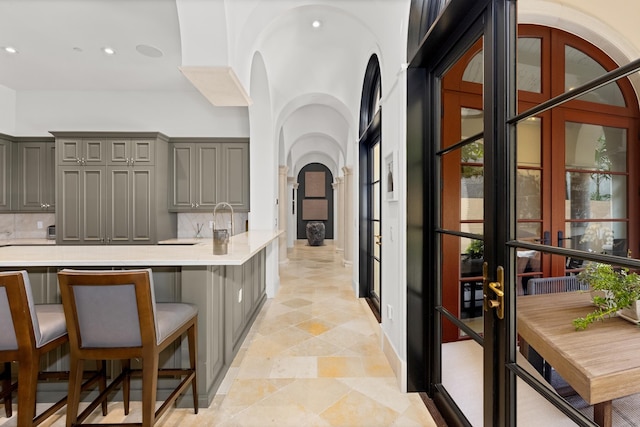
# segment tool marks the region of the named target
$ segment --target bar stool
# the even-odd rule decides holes
[[[197,309],[194,305],[183,303],[156,303],[151,270],[97,270],[89,271],[64,269],[57,274],[67,323],[71,353],[70,358],[69,399],[67,407],[67,426],[80,425],[101,402],[106,401],[109,393],[122,384],[125,416],[129,413],[130,377],[142,373],[142,427],[151,427],[188,386],[192,386],[194,413],[198,412],[196,379],[197,329]],[[122,370],[83,412],[78,414],[80,399],[80,381],[84,360],[121,360]],[[159,353],[180,338],[187,334],[190,367],[186,369],[159,369]],[[158,376],[170,376],[176,378],[184,377],[159,408],[155,410]],[[141,359],[142,370],[131,370],[130,360],[134,358]]]
[[[11,393],[18,388],[18,411],[17,422],[18,426],[36,426],[65,405],[66,396],[36,417],[36,390],[40,373],[40,360],[41,356],[61,346],[68,341],[62,304],[34,304],[29,278],[26,271],[0,272],[0,362],[5,362],[1,385],[1,397],[5,404],[6,417],[12,417],[11,402]],[[18,382],[11,384],[11,364],[14,360],[18,362]],[[66,379],[67,373],[46,372],[48,378]]]

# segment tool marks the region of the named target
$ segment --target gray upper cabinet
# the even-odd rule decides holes
[[[123,138],[111,138],[107,140],[108,165],[125,165],[129,166],[140,165],[153,165],[155,160],[154,155],[154,145],[155,141],[151,139]]]
[[[0,138],[0,211],[5,211],[10,210],[11,192],[12,163],[11,158],[11,142]]]
[[[53,212],[55,208],[55,143],[51,142],[16,142],[14,148],[17,153],[18,163],[17,177],[13,190],[14,204],[12,209],[24,212],[35,212],[46,211]]]
[[[105,134],[101,151],[94,143],[101,138],[72,138],[67,134],[55,140],[59,149],[67,149],[67,154],[58,156],[58,208],[56,212],[57,244],[155,244],[159,240],[175,237],[177,231],[176,215],[169,212],[166,186],[158,183],[158,179],[166,179],[169,161],[168,144],[167,138],[160,134],[153,138],[146,132],[145,137],[137,138],[131,135],[111,137]],[[70,162],[75,155],[74,141],[87,142],[84,153],[93,153],[89,158],[80,156],[81,162]],[[102,165],[96,164],[102,150]],[[66,166],[67,159],[71,165]]]
[[[220,144],[212,143],[173,143],[170,170],[171,177],[170,186],[170,209],[176,211],[193,211],[202,210],[211,211],[220,200],[218,192],[218,181],[220,174],[220,155],[221,149]]]
[[[169,210],[174,211],[212,211],[216,204],[220,202],[228,202],[239,212],[249,210],[249,147],[247,142],[197,142],[175,141],[171,145],[170,179],[169,183],[170,201]]]
[[[249,180],[250,176],[249,165],[249,147],[248,143],[223,143],[222,146],[223,155],[222,160],[222,172],[224,178],[220,180],[222,188],[220,195],[222,200],[233,206],[234,210],[239,211],[249,211]]]
[[[106,145],[104,138],[65,137],[56,139],[56,143],[58,154],[58,165],[72,165],[74,164],[82,166],[91,165],[106,165],[105,147]]]

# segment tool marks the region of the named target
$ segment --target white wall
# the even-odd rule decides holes
[[[15,125],[16,113],[15,109],[16,99],[16,95],[15,91],[4,86],[0,85],[0,133],[11,135],[14,135],[15,131]]]
[[[244,107],[213,107],[199,92],[195,91],[146,92],[120,91],[106,92],[84,91],[21,91],[17,93],[15,132],[6,132],[16,136],[32,136],[49,135],[48,131],[159,131],[170,137],[249,137],[248,109]]]

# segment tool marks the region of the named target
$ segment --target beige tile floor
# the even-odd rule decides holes
[[[379,327],[365,302],[354,297],[351,285],[351,269],[342,266],[341,259],[330,240],[324,247],[310,247],[300,240],[289,253],[289,262],[280,267],[281,284],[277,297],[266,302],[210,407],[201,409],[196,416],[190,409],[172,409],[159,420],[157,426],[221,426],[226,427],[301,426],[361,426],[366,427],[389,426],[397,427],[436,426],[419,395],[401,392],[394,375],[380,348]],[[129,416],[124,416],[121,403],[112,402],[107,417],[97,415],[87,422],[140,422],[139,405],[133,404]],[[56,427],[65,425],[65,414],[63,409],[40,425]],[[0,408],[0,426],[15,426],[15,416],[7,420]]]

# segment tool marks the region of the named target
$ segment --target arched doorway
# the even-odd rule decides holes
[[[381,135],[381,83],[380,68],[377,56],[373,54],[368,63],[365,74],[361,100],[359,154],[360,188],[359,203],[360,209],[359,262],[360,296],[366,299],[379,322],[381,318],[381,309],[382,235],[381,200],[383,192],[383,181],[392,187],[393,183],[387,176],[383,176],[382,158],[383,152],[383,147]],[[387,172],[392,175],[392,169],[387,168]]]
[[[325,227],[325,239],[333,239],[334,233],[334,198],[332,185],[333,181],[333,175],[327,167],[319,163],[311,163],[304,166],[300,171],[298,175],[298,180],[299,186],[297,192],[298,196],[297,205],[297,239],[306,239],[306,224],[311,221],[324,223]]]

